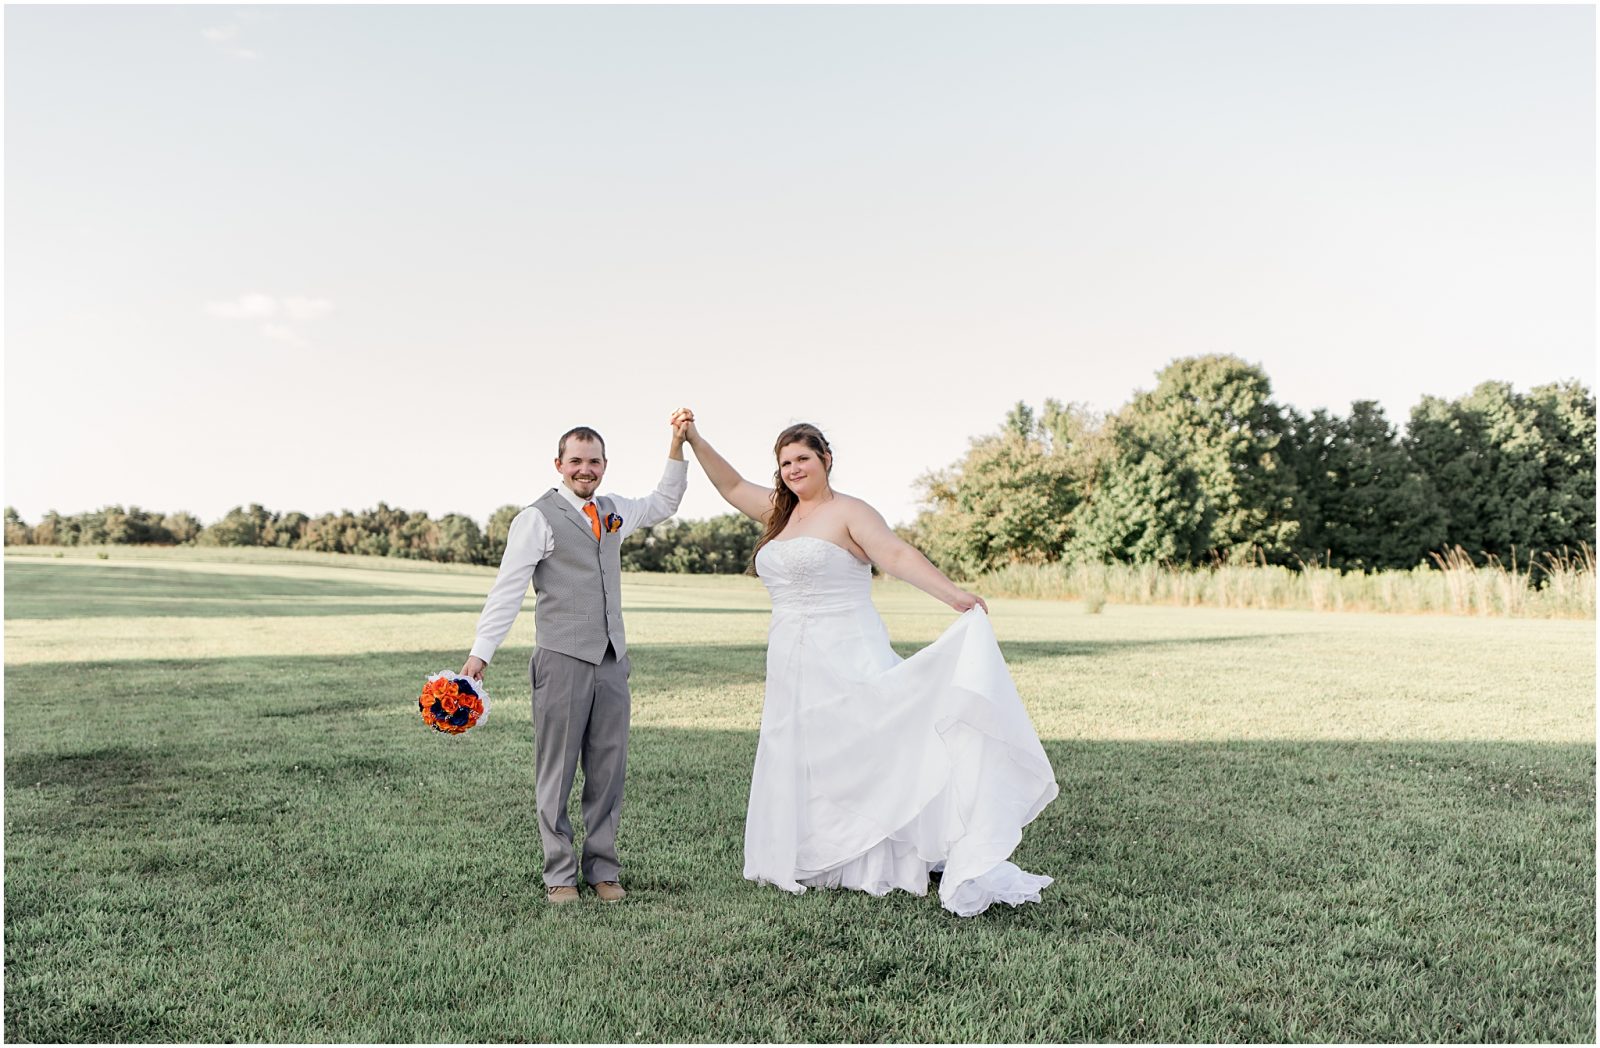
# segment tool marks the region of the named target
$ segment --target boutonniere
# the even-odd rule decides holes
[[[615,513],[611,513],[606,516],[604,523],[604,528],[607,533],[613,533],[619,531],[623,525],[623,518]]]

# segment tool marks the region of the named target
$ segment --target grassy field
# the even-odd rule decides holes
[[[742,824],[761,704],[767,601],[755,579],[641,575],[624,581],[634,659],[634,727],[621,843],[629,900],[551,910],[542,903],[527,702],[531,603],[487,678],[496,705],[486,726],[458,739],[425,730],[413,704],[425,674],[462,663],[492,571],[255,551],[222,562],[218,551],[5,558],[5,1032],[8,1040],[749,1041],[1404,1040],[1594,1040],[1594,622],[1127,606],[993,600],[994,626],[1056,770],[1062,794],[1026,832],[1017,862],[1058,878],[1039,905],[958,920],[927,898],[818,891],[796,898],[742,881]],[[883,582],[876,599],[902,652],[935,638],[953,615],[913,590]]]

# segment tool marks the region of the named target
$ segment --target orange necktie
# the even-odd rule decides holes
[[[592,528],[596,539],[600,540],[602,536],[601,526],[595,504],[591,502],[586,502],[583,507],[585,513],[591,521]]]

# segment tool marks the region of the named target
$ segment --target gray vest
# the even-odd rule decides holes
[[[554,535],[554,550],[536,565],[533,580],[536,596],[535,619],[535,645],[597,665],[603,660],[609,642],[619,662],[626,654],[620,595],[620,531],[604,532],[597,543],[588,516],[574,507],[554,487],[532,505],[542,512]],[[602,524],[615,509],[609,499],[597,496],[595,500]]]

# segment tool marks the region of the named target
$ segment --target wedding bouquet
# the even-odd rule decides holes
[[[423,688],[418,704],[424,722],[437,730],[452,734],[460,734],[484,722],[487,718],[490,706],[489,697],[481,682],[455,672],[443,671],[429,677]]]

